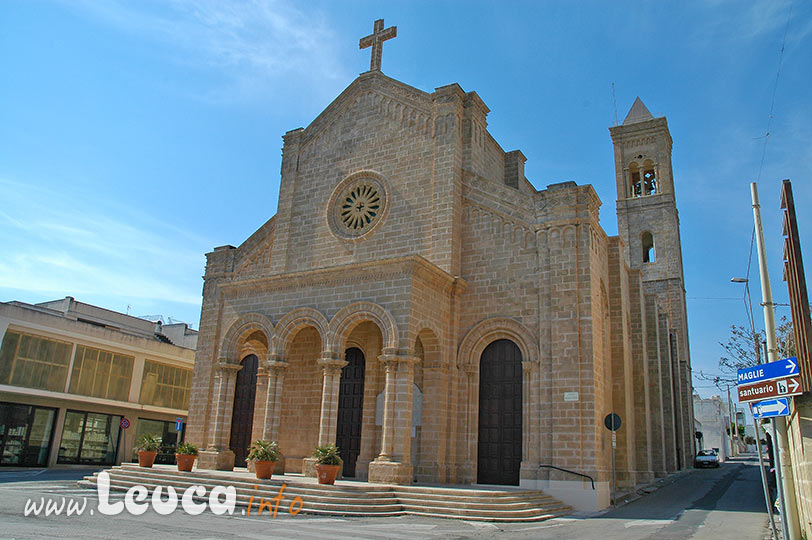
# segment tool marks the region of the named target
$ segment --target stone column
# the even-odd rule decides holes
[[[330,352],[323,352],[318,362],[323,372],[323,382],[318,445],[335,444],[336,440],[338,403],[341,370],[348,363],[338,358],[337,354]],[[315,458],[304,458],[303,463],[303,475],[316,477]]]
[[[476,464],[478,433],[478,389],[477,385],[478,379],[477,375],[478,369],[478,364],[466,363],[463,367],[464,372],[465,388],[464,396],[465,401],[463,406],[467,405],[466,410],[466,422],[465,435],[466,453],[463,468],[463,474],[460,480],[464,483],[474,483],[476,479],[474,472],[476,469]]]
[[[397,355],[394,350],[386,349],[379,359],[384,365],[386,372],[384,395],[384,413],[382,430],[381,453],[369,466],[369,481],[381,483],[411,484],[413,480],[413,467],[410,463],[413,383],[414,379],[414,364],[420,359],[412,355],[405,356]]]
[[[538,373],[538,363],[523,359],[522,410],[523,417],[522,428],[522,459],[520,473],[520,483],[525,480],[537,480],[539,476],[539,435],[538,431],[539,399],[538,385],[536,380]]]
[[[226,358],[220,358],[215,367],[216,372],[214,383],[215,387],[216,403],[213,411],[212,428],[209,443],[206,449],[199,453],[197,468],[206,469],[233,470],[235,456],[229,447],[229,443],[235,386],[236,374],[243,367],[239,364],[230,363]]]
[[[265,404],[264,415],[263,439],[274,440],[278,437],[278,433],[281,415],[281,402],[285,372],[289,364],[275,356],[270,359],[267,366],[268,381]]]

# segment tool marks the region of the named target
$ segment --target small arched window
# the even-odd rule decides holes
[[[647,231],[642,233],[642,255],[644,263],[651,263],[655,262],[655,250],[653,234]]]

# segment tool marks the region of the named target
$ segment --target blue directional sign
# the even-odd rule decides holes
[[[753,404],[752,411],[755,419],[783,416],[788,416],[790,413],[789,402],[789,398],[777,398],[775,399],[765,400]]]
[[[182,431],[183,427],[184,420],[181,416],[176,418],[176,423],[175,428],[178,432]]]
[[[783,378],[799,374],[797,361],[797,357],[791,357],[776,362],[772,362],[738,370],[738,375],[737,379],[739,385]]]

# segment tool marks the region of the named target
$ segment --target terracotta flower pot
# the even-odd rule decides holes
[[[142,467],[151,468],[153,465],[157,455],[157,451],[138,451],[138,458],[139,466]]]
[[[257,460],[252,463],[254,464],[256,477],[259,479],[270,479],[272,476],[275,464],[275,461],[263,461]]]
[[[192,470],[196,455],[184,454],[179,454],[175,454],[179,471],[191,472]]]
[[[334,484],[337,475],[340,467],[339,465],[330,465],[316,464],[316,468],[318,481],[319,484]]]

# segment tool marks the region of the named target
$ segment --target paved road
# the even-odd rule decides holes
[[[0,539],[11,538],[63,539],[70,538],[92,539],[161,538],[173,537],[191,539],[259,538],[308,540],[328,538],[342,540],[386,539],[403,540],[434,539],[522,539],[681,540],[685,539],[732,540],[763,540],[768,533],[757,460],[744,459],[724,464],[719,469],[690,471],[670,478],[658,490],[612,511],[596,514],[582,514],[535,524],[493,524],[413,517],[385,518],[338,518],[279,515],[275,520],[268,515],[254,516],[232,515],[217,516],[208,511],[194,517],[180,510],[164,517],[150,509],[140,517],[124,513],[114,517],[85,513],[80,516],[24,516],[24,507],[27,499],[51,498],[59,501],[63,497],[80,502],[87,497],[87,510],[97,508],[98,500],[95,491],[76,488],[74,479],[80,478],[86,471],[0,471]],[[111,495],[110,502],[122,500],[122,495]]]

